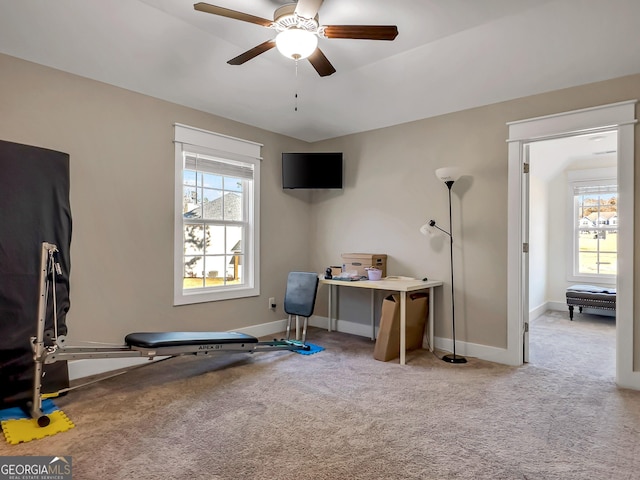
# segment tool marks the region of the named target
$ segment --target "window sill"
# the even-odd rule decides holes
[[[173,305],[177,306],[211,302],[251,297],[260,295],[259,289],[254,287],[242,287],[240,288],[233,288],[217,291],[200,291],[188,292],[180,291],[174,293],[174,300]]]

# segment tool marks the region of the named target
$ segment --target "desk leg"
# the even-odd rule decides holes
[[[406,362],[406,301],[407,293],[403,291],[400,294],[400,364],[405,366]]]
[[[434,350],[434,286],[429,289],[429,311],[428,315],[429,331],[429,349],[432,353]]]
[[[371,308],[371,319],[372,333],[371,340],[375,341],[376,337],[375,330],[375,319],[374,312],[375,290],[371,288],[370,310]]]
[[[328,285],[329,289],[328,296],[328,332],[332,332],[332,323],[333,303],[333,292],[334,286],[332,285]]]

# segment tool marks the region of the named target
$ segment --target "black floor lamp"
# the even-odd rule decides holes
[[[455,320],[454,282],[453,257],[452,215],[451,189],[453,185],[461,176],[457,167],[444,167],[436,170],[435,175],[439,180],[443,181],[448,188],[449,210],[449,232],[438,226],[434,220],[430,220],[427,224],[423,225],[420,230],[424,234],[432,234],[434,228],[442,232],[448,236],[450,240],[450,259],[451,281],[452,320],[452,329],[453,351],[453,355],[444,355],[441,360],[451,363],[467,363],[466,357],[456,356]]]

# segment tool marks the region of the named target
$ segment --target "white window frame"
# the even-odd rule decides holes
[[[260,152],[262,144],[232,137],[176,123],[174,127],[175,158],[174,249],[174,306],[256,296],[260,295],[260,171],[261,161]],[[254,172],[253,187],[245,192],[245,206],[248,220],[245,234],[243,263],[244,282],[240,285],[226,285],[189,289],[183,289],[184,266],[183,193],[183,173],[185,161],[185,152],[204,155],[221,160],[238,161],[253,165]]]
[[[567,172],[567,211],[568,217],[566,222],[568,231],[567,260],[567,280],[571,282],[593,283],[597,284],[612,285],[616,284],[617,275],[601,274],[582,274],[578,272],[579,253],[578,236],[578,227],[575,221],[575,205],[574,186],[617,185],[617,171],[616,167],[610,167],[608,168],[603,168],[579,170],[571,170]],[[594,229],[598,229],[597,225]]]

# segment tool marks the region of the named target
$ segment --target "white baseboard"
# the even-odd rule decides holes
[[[569,310],[565,302],[552,301],[548,301],[533,309],[529,311],[529,319],[532,320],[538,317],[543,314],[547,311],[559,311],[564,312]]]
[[[506,348],[502,348],[457,341],[456,344],[456,354],[473,357],[492,362],[509,365],[513,365]],[[341,320],[335,320],[334,329],[340,332],[371,338],[372,332],[371,324],[363,324]],[[434,341],[434,345],[436,349],[452,352],[453,348],[453,343],[451,339],[445,338],[435,337]],[[315,316],[310,319],[309,324],[316,327],[327,328],[328,324],[328,318]]]
[[[152,359],[140,357],[133,357],[129,358],[86,359],[68,361],[69,380],[75,380],[95,375],[99,375],[114,371],[139,366],[151,362],[160,360],[167,357],[156,357]]]
[[[516,366],[510,357],[507,349],[471,343],[456,341],[456,354],[463,356],[472,357],[496,363]],[[452,339],[447,338],[435,337],[434,344],[436,349],[451,352],[453,351],[453,344]]]
[[[372,336],[372,328],[370,324],[364,324],[342,320],[334,320],[333,330],[344,333],[356,335],[371,338]],[[328,318],[314,315],[309,320],[309,325],[324,329],[328,329]],[[376,336],[377,334],[377,327],[376,329]]]
[[[557,311],[568,311],[568,308],[566,302],[552,301],[548,301],[547,304],[547,308],[548,310]]]
[[[276,333],[285,332],[287,324],[287,319],[280,320],[252,326],[238,329],[232,329],[234,331],[251,335],[257,337],[261,337],[271,335]]]
[[[546,312],[548,308],[547,307],[548,303],[546,302],[541,305],[529,311],[529,320],[532,320],[542,315]]]

